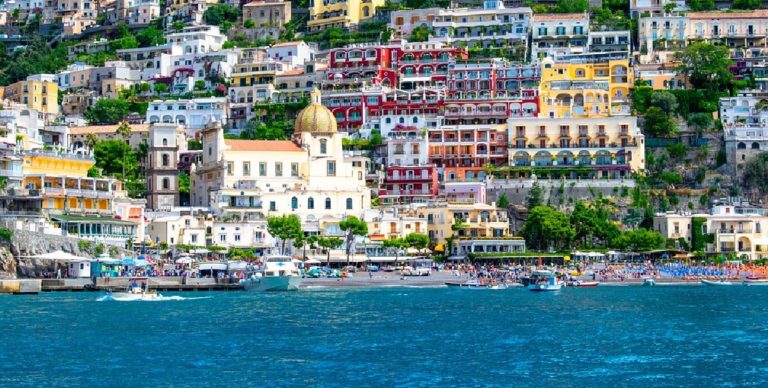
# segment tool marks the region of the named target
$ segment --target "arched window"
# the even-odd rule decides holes
[[[353,208],[353,202],[352,198],[347,198],[346,201],[346,209],[348,210],[352,210]]]
[[[170,188],[170,182],[169,178],[163,178],[162,183],[162,188],[165,190],[169,190]]]
[[[163,154],[162,157],[162,165],[165,166],[169,166],[170,162],[170,158],[168,154]]]
[[[309,199],[308,197],[307,205],[308,209],[314,209],[314,200],[311,196]]]
[[[325,209],[330,210],[331,208],[331,200],[330,198],[326,198],[325,203]]]
[[[327,152],[327,140],[325,139],[321,139],[320,142],[320,153],[322,154],[326,154]]]
[[[168,145],[168,141],[167,138],[163,138],[162,140],[162,144],[163,146],[167,146]]]
[[[298,207],[298,201],[297,197],[292,197],[291,202],[291,208],[293,209],[297,209]]]
[[[755,142],[754,141],[751,145],[751,149],[759,150],[760,148],[760,147],[759,143]]]

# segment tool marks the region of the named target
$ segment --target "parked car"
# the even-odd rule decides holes
[[[366,268],[367,271],[373,272],[377,272],[379,271],[379,267],[376,265],[367,265]]]
[[[352,273],[356,272],[357,268],[354,266],[349,265],[351,266],[347,266],[343,269],[348,273]]]

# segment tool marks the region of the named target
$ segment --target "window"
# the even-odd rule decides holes
[[[291,209],[297,209],[298,207],[298,201],[297,197],[292,197],[291,202]]]
[[[162,157],[162,165],[165,166],[169,166],[170,162],[170,158],[168,154],[163,154]]]
[[[227,162],[227,168],[226,166],[227,171],[227,175],[230,176],[234,175],[234,169],[233,162]]]
[[[242,169],[243,167],[243,175],[246,176],[250,176],[250,162],[243,162]]]
[[[239,234],[235,234],[234,236],[234,240],[235,242],[239,242],[241,237]]]
[[[331,200],[330,198],[326,198],[325,201],[325,209],[330,210],[331,208]]]
[[[283,171],[282,166],[283,168],[282,162],[276,162],[275,165],[275,176],[283,176]]]
[[[167,138],[163,138],[162,140],[162,144],[163,146],[167,146],[168,145],[168,141]]]
[[[309,197],[307,203],[307,208],[310,209],[314,209],[314,199],[311,197]]]
[[[162,188],[165,190],[169,190],[170,188],[170,182],[169,178],[163,178],[162,183]]]
[[[192,243],[196,243],[197,241],[197,237],[199,237],[195,234],[194,234],[192,235],[191,236],[191,241]]]
[[[274,201],[270,201],[269,210],[272,211],[276,211],[276,202]]]
[[[294,177],[299,175],[299,167],[298,163],[291,163],[291,176],[295,176]]]
[[[330,176],[336,176],[335,161],[328,161],[327,164],[327,175]]]
[[[267,170],[267,166],[266,162],[259,162],[259,176],[266,176]]]
[[[352,210],[353,208],[353,202],[352,198],[347,198],[346,201],[346,209],[348,210]]]
[[[327,140],[325,139],[321,139],[320,142],[320,154],[326,154],[327,152]]]
[[[220,242],[226,242],[226,234],[220,234],[219,239]]]

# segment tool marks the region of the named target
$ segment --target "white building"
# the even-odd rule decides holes
[[[207,97],[205,98],[197,98],[189,100],[158,100],[150,102],[147,111],[146,118],[148,123],[174,123],[185,127],[188,136],[192,137],[203,128],[212,120],[226,125],[228,117],[228,112],[227,99],[224,97]]]
[[[166,35],[166,42],[173,45],[180,46],[182,49],[181,53],[186,54],[199,54],[221,50],[223,44],[227,39],[226,35],[220,33],[218,26],[213,26],[204,25],[200,26],[192,26],[183,28],[180,32],[172,33]]]
[[[442,42],[455,47],[457,42],[465,42],[468,47],[479,44],[485,47],[501,47],[504,43],[512,47],[519,47],[524,50],[527,46],[528,36],[532,14],[532,9],[527,7],[513,8],[505,8],[502,1],[490,0],[484,2],[484,8],[461,8],[440,10],[431,25],[435,35],[429,39]],[[397,25],[397,18],[393,24]]]
[[[314,50],[306,43],[302,41],[298,41],[296,42],[283,42],[274,44],[266,50],[267,56],[273,60],[288,64],[292,68],[301,66],[308,62],[314,61],[315,57]]]
[[[768,92],[746,91],[740,93],[735,97],[725,97],[720,99],[720,116],[723,127],[727,162],[732,172],[741,175],[745,165],[751,158],[762,152],[768,151]]]
[[[345,159],[341,143],[342,135],[338,132],[335,120],[331,112],[320,104],[319,91],[312,91],[312,104],[297,115],[294,141],[271,141],[225,140],[220,126],[216,122],[209,125],[202,131],[203,159],[199,166],[193,166],[191,176],[191,201],[194,206],[209,206],[218,214],[238,215],[243,219],[263,218],[269,215],[294,214],[299,216],[305,225],[305,231],[325,230],[325,234],[338,234],[338,221],[347,215],[359,215],[366,209],[370,208],[370,190],[365,187],[365,166],[361,161]]]
[[[588,13],[575,13],[573,14],[537,14],[533,16],[531,23],[531,59],[535,61],[548,57],[557,58],[572,55],[584,54],[588,52],[588,39],[590,28],[589,17]]]

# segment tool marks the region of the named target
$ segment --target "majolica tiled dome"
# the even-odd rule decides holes
[[[311,91],[311,104],[299,112],[295,121],[295,133],[307,132],[316,133],[333,133],[337,132],[337,122],[332,112],[320,103],[320,92],[316,88]]]

